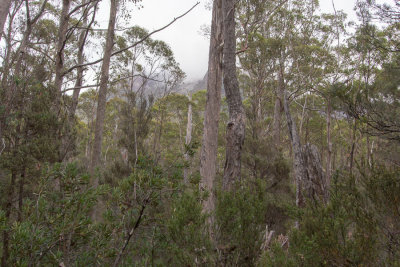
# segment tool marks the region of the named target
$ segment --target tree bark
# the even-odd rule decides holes
[[[332,164],[332,151],[331,132],[331,112],[332,108],[330,99],[328,97],[327,102],[326,122],[327,124],[327,153],[326,172],[326,183],[327,189],[329,189],[331,180]]]
[[[64,63],[64,49],[66,40],[66,36],[68,29],[69,16],[70,0],[62,0],[62,8],[61,12],[58,32],[57,37],[56,53],[55,64],[55,97],[56,95],[55,104],[55,111],[58,112],[60,107],[61,101],[61,92],[63,79],[64,75],[63,71]]]
[[[101,71],[100,85],[99,89],[97,111],[96,117],[95,132],[94,143],[92,153],[92,158],[91,162],[90,171],[93,175],[94,170],[99,164],[101,153],[103,131],[104,127],[104,123],[106,108],[106,103],[107,91],[109,76],[109,69],[112,51],[114,44],[114,33],[115,29],[116,17],[118,5],[119,0],[110,0],[111,4],[110,11],[109,23],[107,32],[106,43]],[[93,184],[96,188],[98,185],[98,179],[94,179]]]
[[[22,216],[23,202],[24,186],[25,182],[26,168],[24,167],[23,166],[22,171],[20,177],[18,188],[18,210],[17,221],[20,222],[22,221]]]
[[[4,31],[4,25],[7,19],[7,17],[11,4],[11,0],[4,0],[0,1],[0,42]]]
[[[88,14],[91,8],[88,8],[83,11],[83,28],[87,28],[80,33],[78,42],[78,46],[77,61],[78,65],[82,65],[84,62],[84,50],[87,37],[90,28],[93,23],[96,16],[96,11],[98,2],[96,0],[93,4],[94,13],[88,25]],[[74,118],[78,102],[80,92],[83,82],[84,67],[77,67],[77,78],[75,84],[75,88],[73,92],[72,98],[72,102],[70,107],[69,114],[70,118]],[[82,0],[82,4],[85,4],[87,0]]]
[[[357,123],[356,119],[354,119],[352,132],[351,133],[350,151],[349,164],[349,172],[351,176],[353,173],[353,168],[354,156],[356,144],[356,139]]]
[[[223,30],[224,47],[223,48],[223,79],[229,113],[229,121],[227,125],[226,136],[226,155],[222,185],[224,190],[230,190],[235,181],[239,181],[241,177],[241,154],[245,136],[245,114],[242,102],[236,71],[236,44],[235,21],[235,0],[223,0],[223,13],[224,17]]]
[[[274,137],[274,141],[277,148],[280,148],[281,138],[281,126],[282,108],[283,110],[282,103],[282,94],[280,89],[278,88],[276,91],[276,96],[274,110],[273,127]]]
[[[203,203],[203,212],[210,214],[209,222],[210,227],[213,223],[213,218],[212,213],[215,207],[214,184],[216,174],[218,141],[218,128],[220,113],[222,81],[222,50],[221,46],[223,41],[222,38],[222,0],[214,0],[213,5],[209,55],[207,85],[207,96],[204,117],[204,128],[202,140],[202,147],[200,157],[200,174],[201,176],[200,189],[209,193],[208,197]],[[212,231],[209,235],[213,236]]]
[[[286,115],[289,134],[292,146],[293,160],[293,166],[295,179],[296,191],[296,206],[300,207],[304,207],[303,185],[303,179],[306,179],[307,174],[305,166],[305,162],[303,154],[299,136],[297,130],[296,125],[292,118],[288,102],[288,94],[284,84],[284,80],[283,71],[284,67],[282,66],[283,62],[281,62],[280,70],[279,75],[279,83],[284,93],[284,97],[283,101],[284,111]]]
[[[187,122],[186,135],[185,139],[186,149],[184,156],[184,158],[186,162],[186,164],[189,164],[190,156],[187,150],[189,145],[190,145],[192,138],[192,103],[191,105],[192,97],[190,92],[189,95],[189,102],[188,107]],[[190,168],[189,167],[185,167],[184,172],[184,183],[187,184],[188,182]]]
[[[83,83],[84,67],[77,67],[77,77],[75,83],[75,90],[74,88],[68,115],[68,125],[65,136],[63,139],[61,154],[60,158],[64,160],[68,160],[69,152],[74,149],[74,141],[72,138],[72,129],[74,126],[75,115],[81,88]],[[82,15],[83,17],[83,28],[87,28],[84,30],[82,30],[79,36],[78,43],[77,63],[80,65],[84,63],[84,50],[87,37],[90,28],[94,21],[98,2],[96,0],[90,8],[85,8]],[[94,8],[94,12],[91,20],[88,25],[88,13],[91,8]],[[82,0],[82,5],[86,4],[86,0]]]

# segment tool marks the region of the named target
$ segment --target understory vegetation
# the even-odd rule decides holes
[[[263,0],[215,0],[208,3],[213,6],[213,20],[209,33],[211,54],[208,74],[194,86],[184,82],[185,76],[170,46],[145,29],[128,23],[132,10],[146,6],[146,1],[52,0],[14,0],[7,7],[0,43],[0,266],[301,266],[400,266],[400,9],[397,0],[386,4],[360,0],[356,2],[357,21],[351,23],[345,13],[339,10],[332,14],[321,14],[316,0],[267,1]],[[102,2],[111,2],[108,30],[100,30],[97,22]],[[234,5],[234,12],[226,12],[230,4]],[[191,15],[191,9],[177,20]],[[216,127],[209,126],[210,116]],[[230,43],[236,51],[228,52]],[[218,41],[223,36],[223,49]]]

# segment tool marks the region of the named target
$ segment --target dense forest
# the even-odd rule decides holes
[[[0,266],[306,266],[400,266],[400,1],[357,0],[355,8],[357,21],[350,21],[344,12],[336,9],[330,14],[320,11],[318,0],[212,0],[197,3],[183,0],[176,17],[152,32],[135,24],[130,12],[146,6],[145,0],[1,0],[0,6]],[[184,82],[186,76],[169,45],[157,38],[157,33],[190,16],[192,11],[205,3],[212,13],[212,22],[200,30],[209,41],[208,71],[203,80],[190,88]],[[106,1],[108,21],[103,29],[98,23]]]

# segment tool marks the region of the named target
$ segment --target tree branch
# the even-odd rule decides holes
[[[141,77],[147,80],[149,80],[161,83],[165,81],[155,79],[141,74],[137,74],[133,75],[125,77],[115,80],[111,82],[110,83],[110,84],[114,84],[120,81],[131,78],[137,77]],[[63,90],[62,93],[76,89],[88,88],[95,87],[99,86],[101,84],[94,84],[90,85],[80,86],[68,88]]]
[[[132,48],[144,42],[145,41],[154,34],[163,30],[167,28],[177,21],[178,20],[186,15],[194,9],[201,2],[198,2],[194,5],[187,11],[181,15],[173,19],[171,22],[164,26],[158,29],[153,31],[140,40],[130,46],[127,47],[117,51],[111,54],[111,56],[114,56]],[[79,67],[83,67],[96,64],[104,60],[101,58],[99,59],[88,63],[77,65],[74,66],[65,71],[64,75],[70,72]]]
[[[135,230],[139,227],[141,221],[146,207],[149,202],[149,195],[144,201],[144,203],[143,203],[138,217],[134,226],[130,231],[121,250],[116,258],[114,262],[113,267],[117,267],[128,244],[130,240],[133,235]]]

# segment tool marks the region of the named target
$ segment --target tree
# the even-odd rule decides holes
[[[3,33],[4,25],[6,21],[11,4],[11,0],[5,0],[0,3],[0,40],[1,40]]]
[[[99,89],[97,110],[96,117],[94,144],[93,145],[91,161],[90,168],[91,173],[94,173],[94,169],[99,165],[100,161],[102,141],[106,106],[108,79],[109,81],[109,69],[112,51],[114,44],[114,35],[116,20],[117,11],[119,3],[119,0],[110,0],[111,5],[110,10],[110,14],[108,27],[106,37],[106,42],[105,46],[104,51],[103,61],[101,69],[100,85]],[[98,181],[96,178],[93,182],[94,186],[98,186]]]
[[[229,120],[226,133],[226,155],[222,185],[224,189],[229,190],[236,181],[240,181],[241,175],[241,154],[245,136],[245,115],[242,103],[240,90],[236,72],[236,44],[235,11],[235,1],[229,0],[224,0],[222,6],[224,19],[223,26],[223,38],[224,42],[223,51],[223,74],[224,88],[229,110]]]
[[[216,172],[218,141],[218,126],[221,102],[222,74],[222,49],[223,37],[222,39],[223,29],[222,0],[213,0],[211,31],[208,66],[207,87],[207,95],[204,116],[204,127],[201,152],[200,157],[200,174],[201,176],[200,189],[208,193],[207,199],[203,203],[203,212],[204,212],[210,215],[209,220],[211,238],[215,238],[211,227],[214,222],[212,214],[215,208],[215,202],[214,187]]]

